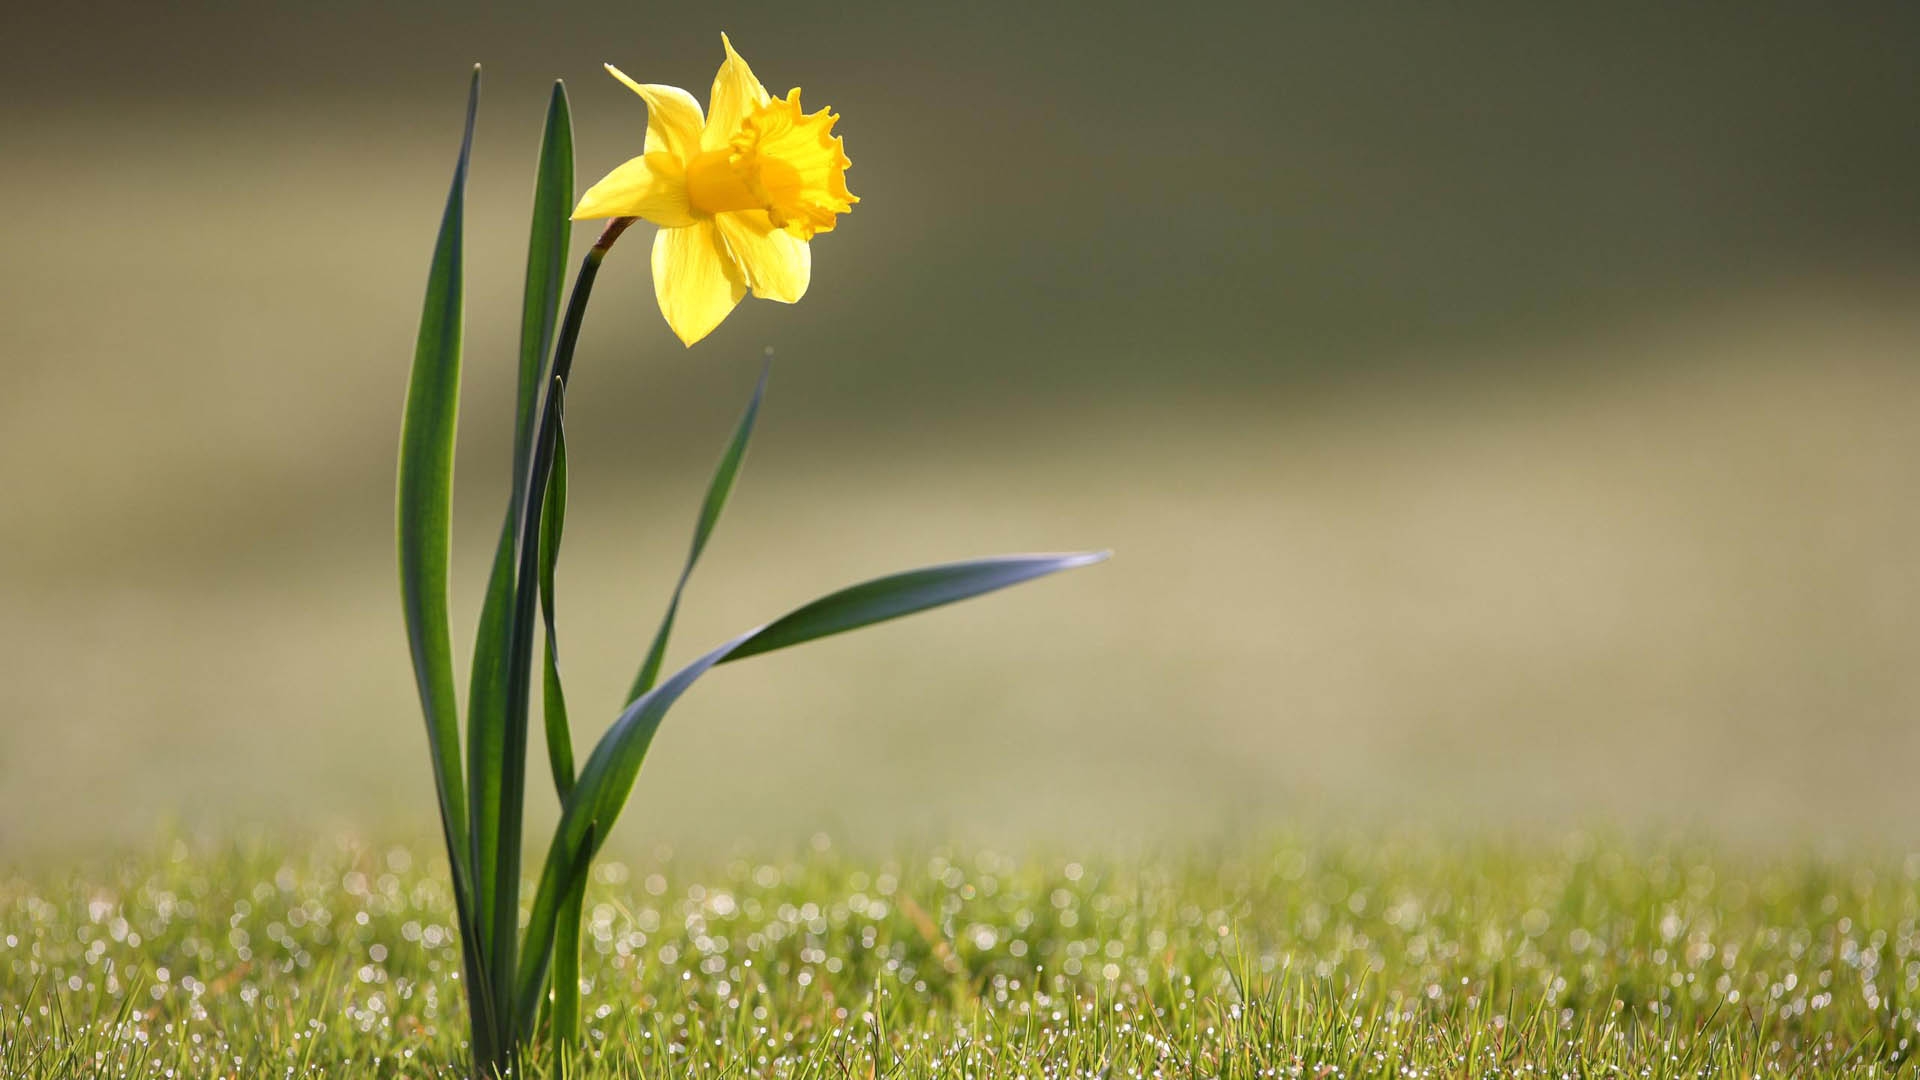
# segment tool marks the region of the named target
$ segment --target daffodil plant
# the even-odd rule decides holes
[[[766,387],[766,367],[724,451],[696,518],[690,551],[628,694],[582,764],[576,767],[555,639],[554,571],[563,532],[567,482],[563,413],[578,337],[598,271],[614,243],[638,220],[658,226],[651,257],[655,296],[670,328],[688,348],[711,333],[747,293],[791,304],[810,284],[812,238],[832,229],[857,200],[846,187],[847,159],[831,111],[802,112],[799,89],[773,98],[723,36],[725,55],[705,112],[684,89],[636,82],[610,67],[649,110],[644,151],[602,178],[574,205],[572,126],[564,86],[553,89],[538,159],[518,354],[512,485],[491,564],[469,673],[464,730],[458,706],[447,599],[454,444],[462,360],[464,191],[478,98],[478,70],[470,87],[464,133],[432,260],[404,413],[398,473],[397,526],[402,601],[451,872],[470,1016],[473,1074],[488,1077],[516,1074],[530,1047],[544,1040],[560,1073],[580,1048],[578,956],[583,894],[593,860],[619,816],[661,720],[693,683],[715,666],[953,602],[1103,559],[1099,553],[1002,556],[934,566],[879,578],[835,592],[726,641],[664,678],[664,661],[682,594],[733,489]],[[539,682],[547,757],[561,811],[527,911],[521,905],[523,818],[536,636],[543,639]],[[571,218],[609,222],[579,265],[562,315],[560,302]]]

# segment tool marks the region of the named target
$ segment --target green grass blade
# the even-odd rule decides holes
[[[554,574],[563,534],[567,488],[567,473],[564,425],[564,383],[555,379],[556,424],[553,462],[541,514],[539,577],[540,601],[545,633],[543,677],[543,711],[549,758],[557,793],[563,802],[573,787],[575,773],[569,724],[558,666]]]
[[[538,1011],[551,946],[564,896],[574,888],[574,867],[587,865],[595,845],[603,841],[627,799],[659,724],[673,704],[705,673],[720,663],[783,648],[977,596],[1061,571],[1103,561],[1107,552],[996,557],[935,566],[879,578],[826,596],[715,648],[629,705],[595,746],[563,808],[536,893],[516,983],[517,1014],[529,1023]]]
[[[471,78],[462,141],[433,254],[403,419],[397,489],[397,537],[401,590],[413,665],[427,727],[436,789],[453,883],[455,905],[470,996],[473,1053],[483,1061],[495,1051],[496,1015],[480,947],[470,854],[447,605],[453,460],[456,437],[464,323],[463,239],[465,186],[477,113],[481,71],[476,67]]]
[[[689,554],[674,589],[667,609],[639,672],[627,695],[629,703],[653,688],[657,680],[685,587],[702,554],[730,494],[749,443],[771,369],[771,357],[763,365],[748,405],[710,481],[696,526]]]

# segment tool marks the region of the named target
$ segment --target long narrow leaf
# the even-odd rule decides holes
[[[506,652],[509,642],[514,570],[512,542],[513,528],[511,520],[504,525],[496,547],[478,626],[469,684],[467,757],[470,781],[471,859],[474,874],[476,917],[480,926],[491,926],[495,901],[493,884],[498,857],[500,744],[507,710],[508,670]],[[482,933],[479,946],[482,956],[491,961],[491,942]]]
[[[627,798],[661,719],[694,682],[719,663],[797,644],[987,593],[1060,571],[1103,561],[1106,552],[996,557],[931,567],[873,580],[826,596],[715,648],[629,705],[596,745],[567,800],[547,854],[526,935],[527,948],[520,960],[516,993],[519,1016],[530,1020],[537,1012],[549,957],[544,946],[552,941],[563,898],[573,887],[573,867],[585,864],[609,832]]]
[[[537,176],[522,316],[520,390],[515,443],[514,490],[510,515],[514,514],[530,467],[538,403],[538,388],[553,344],[570,235],[570,212],[574,186],[571,117],[564,83],[556,81],[551,95]],[[550,763],[561,798],[571,788],[574,771],[570,735],[558,667],[553,578],[564,520],[566,475],[564,430],[557,432],[553,475],[541,514],[541,597],[546,633],[543,699]],[[556,395],[565,388],[556,380]]]
[[[569,874],[569,888],[562,901],[556,923],[551,1016],[552,1020],[553,1072],[555,1077],[567,1077],[574,1054],[578,1051],[581,1034],[579,964],[579,942],[585,892],[593,849],[592,831],[589,827],[587,841],[580,847],[576,861]]]
[[[710,481],[696,526],[689,554],[674,589],[667,609],[637,676],[627,695],[628,703],[637,699],[655,686],[686,585],[701,556],[724,507],[745,456],[770,373],[771,356],[764,364],[749,402]]]
[[[464,839],[465,821],[460,792],[459,734],[447,606],[453,461],[459,399],[464,311],[463,254],[464,188],[477,110],[479,74],[476,68],[471,84],[463,139],[433,255],[403,416],[397,486],[397,534],[401,593],[413,664],[432,752],[437,792],[446,829],[455,839]]]
[[[1002,556],[923,568],[891,575],[844,589],[805,605],[750,634],[715,663],[735,661],[967,599],[1062,570],[1103,562],[1109,555],[1105,551],[1061,554]]]
[[[558,666],[554,574],[563,534],[567,491],[567,466],[564,421],[564,382],[554,380],[557,425],[552,468],[541,515],[540,532],[539,591],[545,634],[543,677],[543,711],[550,764],[558,796],[563,802],[573,787],[575,774],[570,729]]]
[[[470,677],[468,766],[471,788],[471,857],[476,885],[476,912],[480,925],[491,927],[499,920],[499,864],[502,848],[503,774],[507,772],[513,627],[516,578],[516,542],[547,358],[553,339],[568,243],[574,167],[570,114],[563,85],[556,83],[551,98],[536,171],[523,301],[511,488],[482,607]],[[495,942],[482,934],[481,954],[491,962]]]
[[[569,103],[563,82],[556,81],[551,94],[537,168],[523,300],[514,455],[514,508],[519,491],[524,487],[531,457],[539,397],[554,339],[569,246],[574,183],[574,151]]]
[[[496,1011],[478,936],[461,759],[447,601],[454,446],[456,439],[464,325],[464,196],[479,97],[480,73],[477,65],[471,77],[462,141],[433,254],[403,419],[398,473],[396,525],[401,591],[412,659],[428,733],[437,796],[453,882],[467,985],[478,988],[470,997],[474,1055],[484,1061],[495,1053]]]

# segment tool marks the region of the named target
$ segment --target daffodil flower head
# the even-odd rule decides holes
[[[641,97],[649,109],[644,154],[620,165],[588,190],[572,213],[575,220],[637,216],[659,226],[651,256],[655,291],[663,314],[676,335],[689,347],[715,329],[746,294],[790,304],[800,299],[810,283],[812,236],[834,229],[837,217],[859,200],[847,188],[845,173],[850,164],[840,137],[830,134],[838,116],[825,108],[811,114],[802,111],[798,87],[782,98],[772,97],[723,34],[724,60],[714,80],[706,114],[689,92],[672,86],[638,83],[609,64],[607,70]]]

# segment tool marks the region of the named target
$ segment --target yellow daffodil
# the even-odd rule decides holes
[[[830,135],[838,116],[827,109],[803,114],[798,87],[782,98],[772,98],[723,33],[726,56],[714,80],[706,115],[689,92],[670,86],[638,83],[609,64],[606,69],[645,100],[649,114],[644,154],[619,166],[588,190],[572,213],[574,220],[637,217],[660,226],[651,255],[655,290],[663,315],[678,337],[689,347],[719,325],[750,288],[755,296],[787,303],[798,301],[808,287],[811,269],[810,238],[833,229],[838,214],[849,212],[858,199],[846,188],[845,171],[850,165],[840,137]]]

